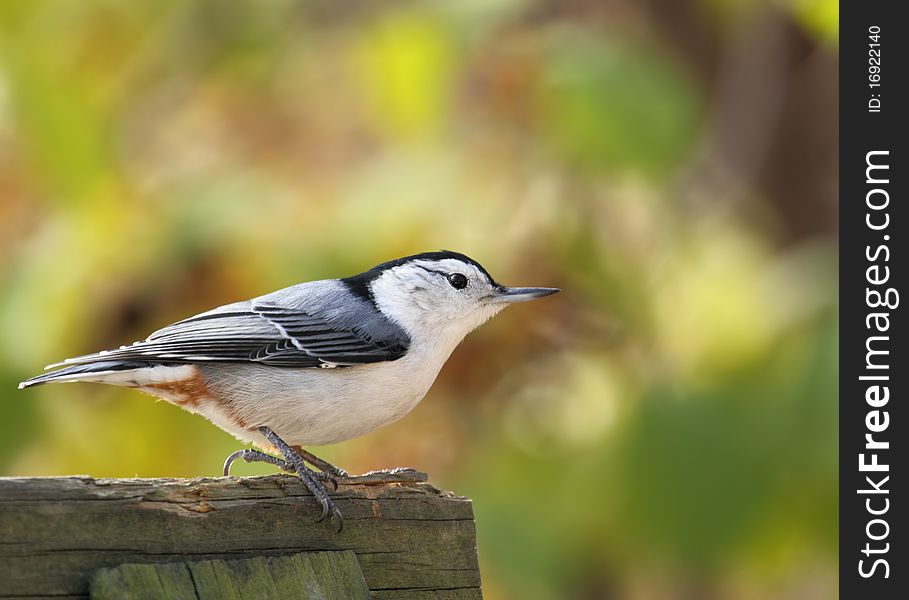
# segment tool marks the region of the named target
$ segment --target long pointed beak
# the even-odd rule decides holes
[[[522,287],[506,287],[502,286],[493,298],[493,302],[512,303],[525,302],[553,294],[559,292],[560,288],[544,288]]]

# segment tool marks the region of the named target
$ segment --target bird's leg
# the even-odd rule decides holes
[[[224,463],[223,472],[224,476],[228,476],[232,463],[241,458],[247,463],[256,462],[265,462],[277,466],[283,470],[292,473],[296,473],[296,469],[291,464],[286,461],[261,451],[254,449],[243,449],[235,452],[228,456]]]
[[[344,470],[339,468],[307,451],[300,446],[292,446],[292,449],[308,463],[320,470],[314,475],[324,482],[331,484],[334,492],[338,489],[337,478],[348,478],[349,474]]]
[[[343,527],[343,518],[339,510],[329,496],[324,484],[312,470],[307,467],[302,457],[267,426],[262,426],[257,429],[284,457],[287,463],[291,464],[302,481],[313,494],[322,507],[322,513],[318,521],[323,521],[327,516],[331,520],[338,519],[338,533]]]
[[[349,477],[349,473],[341,468],[337,467],[307,451],[300,446],[293,446],[292,448],[307,462],[317,468],[323,473],[331,476],[335,478],[345,478]]]

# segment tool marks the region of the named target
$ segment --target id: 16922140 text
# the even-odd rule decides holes
[[[868,30],[868,83],[870,92],[870,96],[868,102],[868,112],[877,113],[881,112],[881,45],[880,41],[881,35],[881,31],[880,27],[876,25],[871,25]]]

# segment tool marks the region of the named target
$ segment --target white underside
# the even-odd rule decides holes
[[[136,388],[202,416],[243,441],[263,444],[267,443],[256,429],[265,424],[291,445],[319,445],[336,443],[359,436],[400,419],[416,406],[432,385],[440,368],[427,369],[424,363],[415,370],[414,360],[403,357],[397,361],[333,369],[294,369],[232,363],[198,365],[212,394],[187,404],[186,398],[167,390],[149,388],[144,386],[179,381],[193,374],[193,366],[189,365],[79,374],[56,382],[95,382]]]
[[[332,369],[290,369],[241,364],[220,365],[207,363],[201,369],[214,396],[230,399],[230,409],[215,402],[202,402],[196,410],[218,426],[245,441],[261,443],[265,440],[255,429],[266,424],[289,444],[306,446],[337,443],[365,434],[399,419],[412,410],[426,394],[436,377],[443,361],[429,368],[425,361],[417,365],[416,357],[409,355],[396,361]]]
[[[294,369],[242,363],[205,363],[196,365],[160,366],[132,370],[77,374],[57,382],[88,381],[136,388],[205,417],[240,440],[261,444],[268,444],[256,429],[265,424],[291,445],[320,445],[337,443],[365,434],[399,419],[412,410],[426,394],[450,353],[460,340],[441,336],[426,344],[415,343],[406,355],[398,360],[342,368],[322,369],[316,368]],[[211,397],[196,398],[192,403],[172,390],[147,388],[148,384],[162,384],[183,381],[197,374],[197,367],[204,379]]]

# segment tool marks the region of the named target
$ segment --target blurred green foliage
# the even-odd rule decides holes
[[[430,471],[434,482],[475,499],[485,591],[488,598],[827,598],[836,595],[837,373],[835,105],[836,1],[544,2],[309,3],[292,0],[261,2],[7,0],[0,4],[0,473],[8,475],[211,476],[238,442],[201,419],[132,391],[96,386],[49,386],[18,393],[14,385],[52,361],[140,339],[156,327],[205,309],[305,280],[350,274],[395,256],[443,247],[467,252],[507,284],[562,286],[558,297],[511,309],[466,340],[415,413],[382,431],[320,452],[353,471],[407,464]],[[237,473],[270,472],[242,464]]]

